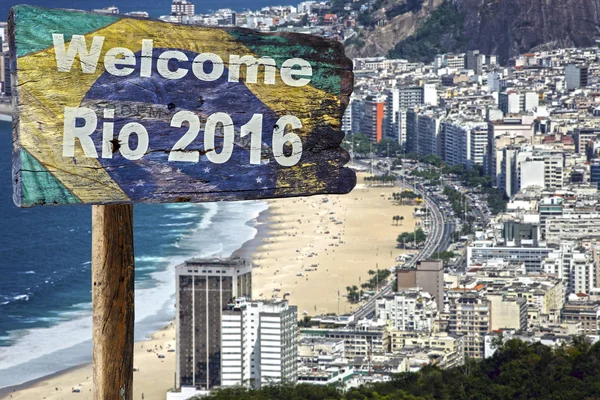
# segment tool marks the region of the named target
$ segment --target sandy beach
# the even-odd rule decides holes
[[[368,187],[364,185],[363,175],[359,174],[358,186],[348,195],[282,199],[271,201],[268,213],[259,216],[259,233],[255,239],[247,243],[238,253],[244,255],[251,254],[256,267],[253,272],[253,297],[267,299],[273,296],[283,297],[286,292],[291,304],[298,306],[299,318],[305,310],[308,315],[338,312],[345,313],[356,307],[345,300],[346,286],[358,285],[368,279],[368,269],[393,267],[395,258],[405,251],[395,248],[397,235],[405,231],[412,231],[416,222],[412,215],[414,206],[395,205],[391,200],[391,194],[399,189],[388,187]],[[175,368],[175,353],[167,351],[175,348],[175,329],[173,323],[152,335],[153,339],[135,344],[134,399],[165,400],[166,391],[173,387]],[[92,368],[89,364],[23,385],[0,399],[38,400],[92,399]],[[404,220],[398,224],[391,219],[394,215],[404,216]],[[73,393],[72,388],[80,388],[80,393]]]
[[[153,334],[150,340],[136,343],[134,357],[134,384],[134,399],[162,400],[166,399],[166,391],[173,387],[175,368],[175,327],[173,323]],[[92,399],[92,363],[23,385],[14,392],[6,394],[2,399],[33,400]],[[81,392],[72,392],[77,388]],[[159,355],[164,355],[164,358],[159,358]]]
[[[364,175],[359,174],[358,184],[350,194],[342,196],[318,196],[303,198],[278,199],[269,203],[269,233],[252,257],[256,267],[253,271],[253,298],[269,299],[274,295],[280,297],[287,293],[290,304],[298,306],[299,318],[303,314],[314,315],[338,312],[338,290],[340,314],[350,312],[356,307],[345,300],[346,287],[363,283],[369,279],[368,270],[391,268],[397,256],[405,252],[396,247],[396,238],[400,233],[413,230],[416,221],[413,217],[414,206],[399,206],[388,199],[397,188],[387,187],[368,187],[363,184]],[[405,220],[397,225],[391,218],[396,215],[403,216]]]

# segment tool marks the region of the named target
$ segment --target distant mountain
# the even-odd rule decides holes
[[[431,61],[436,53],[479,49],[482,53],[498,55],[499,61],[504,64],[510,57],[537,49],[576,46],[581,47],[595,45],[595,38],[600,38],[600,0],[390,0],[382,2],[378,10],[372,12],[375,27],[365,30],[350,40],[347,49],[348,55],[353,57],[387,55],[415,60]],[[407,3],[414,5],[410,11],[397,15],[389,10],[400,9]],[[415,1],[419,3],[420,7],[415,6]]]

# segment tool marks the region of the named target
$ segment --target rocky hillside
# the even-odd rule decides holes
[[[401,0],[396,2],[384,3],[383,9],[378,10],[373,13],[373,19],[377,21],[382,21],[381,26],[376,26],[374,29],[361,31],[358,36],[346,43],[346,52],[349,57],[365,57],[386,55],[398,42],[405,39],[414,33],[418,26],[422,24],[436,7],[443,3],[444,0],[424,0],[421,6],[411,11],[390,17],[389,19],[390,12],[395,6],[404,4],[405,0]]]
[[[553,47],[580,46],[589,46],[594,44],[594,37],[599,33],[600,19],[600,0],[452,0],[458,10],[465,15],[463,30],[465,36],[469,38],[468,44],[469,48],[477,48],[488,54],[497,54],[500,61],[506,61],[509,57],[526,52],[541,46]]]
[[[594,45],[596,37],[600,37],[600,0],[424,0],[419,10],[394,16],[376,28],[365,30],[347,46],[347,53],[352,57],[365,56],[387,55],[415,60],[430,61],[437,52],[464,51],[468,49],[478,49],[487,54],[498,54],[500,62],[504,63],[510,57],[538,48],[546,47],[585,46]],[[381,19],[383,15],[390,15],[389,9],[375,12],[376,18]]]

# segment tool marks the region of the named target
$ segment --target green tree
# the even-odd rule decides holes
[[[392,139],[388,138],[383,138],[380,142],[375,145],[375,151],[378,155],[383,156],[388,156],[392,157],[403,150],[397,140]],[[389,154],[388,152],[389,149]]]
[[[464,26],[464,15],[452,1],[444,1],[440,6],[430,13],[426,20],[417,28],[416,32],[409,36],[405,39],[398,42],[388,53],[388,58],[401,58],[416,62],[431,62],[435,54],[451,52],[462,52],[467,50],[468,38],[463,34]]]
[[[370,153],[371,149],[371,142],[367,135],[359,133],[358,134],[354,134],[350,136],[349,140],[354,149],[355,157],[362,157],[366,156]]]

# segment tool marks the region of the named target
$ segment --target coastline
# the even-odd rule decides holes
[[[349,303],[345,297],[347,286],[359,285],[369,280],[368,270],[389,268],[395,264],[396,257],[407,251],[396,248],[396,237],[399,233],[413,230],[418,221],[412,214],[413,206],[393,204],[391,193],[398,188],[388,187],[369,187],[364,185],[363,174],[359,174],[359,183],[352,193],[342,196],[316,196],[270,200],[267,207],[254,219],[246,221],[246,225],[254,227],[257,233],[233,252],[232,256],[251,257],[255,267],[253,271],[253,298],[267,300],[273,297],[287,297],[291,305],[297,306],[298,317],[338,311],[342,314],[350,312],[359,305]],[[164,399],[167,391],[173,387],[176,359],[174,350],[176,345],[175,320],[152,334],[151,338],[135,343],[134,366],[140,369],[134,373],[134,398]],[[91,362],[18,385],[0,389],[0,400],[25,400],[34,399],[59,400],[75,398],[92,400],[91,383],[92,369]],[[391,222],[394,215],[405,216],[401,224]],[[70,393],[73,387],[80,387],[81,393]],[[157,358],[160,353],[166,358]]]
[[[134,353],[134,367],[140,369],[134,373],[134,398],[141,398],[142,394],[148,399],[164,399],[167,391],[173,387],[173,375],[176,369],[175,362],[175,353],[166,350],[176,348],[175,320],[174,319],[160,329],[152,333],[145,339],[135,342]],[[34,398],[44,398],[48,400],[61,400],[74,396],[78,399],[92,399],[91,387],[92,363],[87,362],[17,385],[0,388],[0,400],[28,400]],[[257,231],[254,237],[248,240],[232,253],[232,256],[250,257],[268,234],[269,228],[269,208],[265,208],[256,219],[247,221],[246,225],[254,227]],[[71,393],[73,387],[81,387],[81,393]],[[165,359],[160,359],[153,357],[159,353],[165,355]],[[148,349],[157,349],[152,351]]]
[[[0,388],[0,400],[12,398],[10,394],[22,391],[34,386],[39,383],[58,377],[65,374],[68,374],[79,369],[83,367],[89,366],[91,369],[91,362],[82,364],[65,369],[24,383],[17,385]]]
[[[270,211],[270,201],[267,201],[268,207],[260,213],[256,219],[256,223],[251,225],[252,226],[257,229],[256,235],[252,239],[248,240],[238,249],[232,253],[231,257],[253,258],[253,256],[256,252],[258,248],[262,243],[264,239],[268,237],[271,230],[271,224],[269,219]]]

